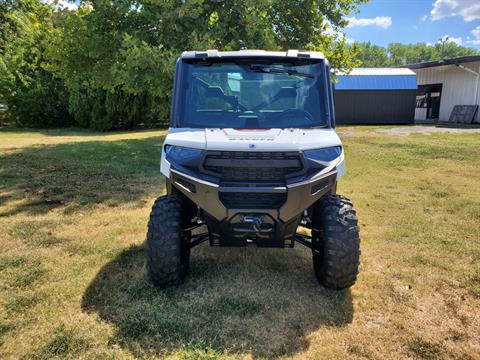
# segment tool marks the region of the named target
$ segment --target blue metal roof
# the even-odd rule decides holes
[[[338,75],[338,82],[335,86],[336,90],[412,90],[417,89],[416,75]]]

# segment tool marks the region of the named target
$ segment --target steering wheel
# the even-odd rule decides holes
[[[303,109],[295,108],[290,108],[285,110],[280,114],[278,116],[278,120],[282,120],[288,117],[300,117],[300,116],[306,119],[312,123],[314,122],[313,116],[307,111]]]

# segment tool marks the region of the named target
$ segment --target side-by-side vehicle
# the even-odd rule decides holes
[[[154,203],[148,225],[146,266],[149,277],[154,284],[162,287],[181,284],[188,271],[191,248],[207,240],[211,246],[246,246],[290,248],[297,242],[312,249],[314,270],[319,282],[328,288],[343,289],[354,284],[357,278],[360,254],[357,218],[351,201],[336,193],[338,180],[345,174],[344,148],[335,130],[333,94],[329,63],[321,53],[291,50],[284,52],[252,51],[224,52],[211,50],[183,52],[176,65],[171,114],[171,125],[163,147],[160,172],[166,177],[167,195],[159,197]],[[197,228],[206,228],[206,232],[199,232]]]

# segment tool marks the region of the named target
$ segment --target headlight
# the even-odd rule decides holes
[[[340,156],[342,152],[342,147],[340,146],[334,146],[336,147],[332,147],[312,150],[308,150],[304,151],[304,153],[305,157],[314,160],[324,162],[330,162],[334,160]]]
[[[193,160],[197,160],[201,155],[203,153],[201,149],[190,148],[178,146],[170,145],[165,145],[165,150],[166,158],[169,162],[173,163],[182,164],[187,163]]]

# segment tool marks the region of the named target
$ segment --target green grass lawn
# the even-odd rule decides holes
[[[295,249],[211,248],[205,244],[193,250],[190,275],[183,286],[166,290],[155,289],[147,282],[143,265],[143,244],[150,207],[154,199],[165,191],[159,168],[160,149],[165,132],[157,131],[100,134],[74,130],[30,131],[0,130],[0,358],[27,359],[74,358],[97,359],[161,358],[204,359],[229,358],[296,358],[300,359],[365,358],[479,359],[480,355],[480,133],[440,133],[397,136],[376,131],[376,127],[360,128],[341,128],[346,150],[348,174],[339,187],[339,192],[351,198],[356,205],[361,227],[362,250],[361,271],[357,284],[350,290],[342,292],[329,291],[318,285],[313,273],[310,252],[299,245]]]

